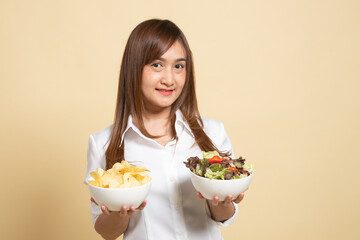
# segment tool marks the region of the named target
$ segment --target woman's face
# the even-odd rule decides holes
[[[144,66],[142,76],[141,88],[144,99],[145,110],[151,112],[169,111],[172,105],[179,96],[185,83],[186,73],[186,53],[183,47],[179,41],[176,41],[160,58],[155,60],[149,64]]]

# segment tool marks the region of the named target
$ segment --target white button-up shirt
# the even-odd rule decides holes
[[[195,141],[189,126],[183,119],[181,111],[178,110],[176,114],[175,128],[178,139],[170,142],[164,147],[154,140],[144,136],[132,122],[131,115],[128,120],[127,127],[122,137],[125,145],[125,160],[134,165],[142,165],[150,170],[149,174],[152,179],[152,186],[147,199],[147,204],[143,211],[135,211],[130,218],[129,224],[124,236],[124,240],[139,240],[143,239],[152,240],[164,239],[189,240],[218,240],[222,239],[221,233],[217,225],[227,226],[234,221],[238,211],[237,205],[235,204],[235,214],[229,219],[224,222],[217,222],[211,219],[210,212],[206,201],[198,198],[189,176],[189,170],[183,163],[187,158],[197,156],[202,158],[202,153],[198,145],[193,145]],[[90,177],[90,171],[96,171],[98,167],[105,169],[106,163],[105,153],[111,131],[111,126],[90,136],[87,157],[88,162],[85,181]],[[220,151],[233,152],[231,144],[222,123],[208,118],[202,117],[205,132]],[[94,224],[101,212],[100,207],[91,202],[92,220]]]

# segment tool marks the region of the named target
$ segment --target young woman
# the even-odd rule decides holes
[[[98,206],[94,200],[91,201],[91,211],[96,230],[104,239],[114,239],[124,233],[124,240],[155,239],[166,239],[217,240],[222,239],[220,231],[217,226],[226,226],[233,222],[237,214],[237,205],[245,195],[241,194],[233,202],[231,194],[221,203],[216,195],[213,199],[206,199],[194,189],[189,177],[189,171],[182,162],[193,156],[203,157],[201,151],[209,151],[232,152],[232,147],[222,123],[200,116],[196,98],[192,55],[187,41],[181,30],[172,21],[152,19],[140,23],[132,32],[128,40],[123,56],[120,73],[114,125],[90,136],[88,151],[87,179],[90,173],[98,168],[109,169],[115,163],[124,159],[135,165],[142,165],[149,169],[152,180],[152,188],[147,200],[136,210],[132,205],[128,211],[126,205],[120,212],[110,212],[106,206]]]

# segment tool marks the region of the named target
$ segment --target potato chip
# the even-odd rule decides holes
[[[89,184],[99,187],[108,188],[127,188],[139,186],[147,183],[151,181],[150,176],[145,172],[149,170],[142,166],[134,166],[128,163],[128,162],[124,160],[120,163],[118,162],[114,164],[112,168],[105,171],[99,167],[96,171],[91,172],[90,175],[95,180],[88,180]]]
[[[92,172],[91,171],[90,176],[93,177],[95,184],[94,186],[102,186],[102,184],[100,176],[98,173],[99,172]]]
[[[123,169],[124,168],[126,167],[122,164],[118,162],[114,164],[112,168],[113,170],[113,171],[117,172]]]
[[[103,176],[104,172],[104,170],[100,168],[98,168],[97,171],[99,175],[99,176]]]

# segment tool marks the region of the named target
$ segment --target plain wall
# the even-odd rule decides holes
[[[31,1],[7,0],[0,3],[0,122],[1,192],[0,239],[100,239],[93,229],[90,218],[88,189],[83,183],[86,165],[86,154],[89,135],[106,127],[112,123],[115,105],[118,73],[124,47],[131,30],[141,21],[151,18],[167,18],[175,22],[184,32],[188,39],[194,55],[199,106],[201,114],[224,122],[237,156],[242,156],[255,165],[255,174],[250,188],[241,204],[239,216],[234,224],[221,230],[225,239],[279,240],[322,239],[326,240],[345,239],[359,239],[360,205],[359,175],[360,161],[359,141],[360,131],[360,43],[360,1],[285,0],[223,1],[171,1],[155,0],[149,1],[93,0]]]

